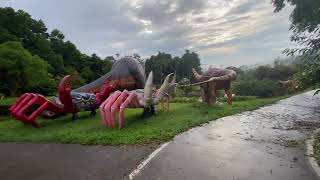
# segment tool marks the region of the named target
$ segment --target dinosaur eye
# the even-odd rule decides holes
[[[79,93],[77,96],[76,94],[76,99],[81,100],[82,98],[82,97]]]

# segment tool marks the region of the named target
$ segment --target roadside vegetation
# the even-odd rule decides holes
[[[314,150],[314,156],[316,159],[319,165],[320,163],[320,131],[317,131],[314,136],[314,142],[313,146]]]

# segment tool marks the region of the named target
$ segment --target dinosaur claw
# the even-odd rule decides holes
[[[72,99],[71,95],[72,85],[72,77],[70,75],[66,75],[61,81],[59,87],[59,98],[61,103],[66,107],[73,107]]]

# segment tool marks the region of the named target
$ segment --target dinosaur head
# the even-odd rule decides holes
[[[160,88],[158,90],[155,98],[152,97],[153,93],[153,74],[152,70],[149,74],[148,78],[146,82],[144,92],[144,96],[146,103],[147,106],[158,104],[162,98],[163,98],[165,94],[169,92],[169,88],[171,83],[169,83],[170,79],[173,74],[174,73],[168,74]],[[172,81],[173,82],[175,82],[174,78]]]
[[[204,79],[203,76],[198,74],[196,70],[193,68],[192,67],[192,72],[195,78],[198,82],[201,81],[205,80]]]

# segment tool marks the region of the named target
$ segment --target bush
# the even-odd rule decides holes
[[[269,97],[282,95],[285,93],[284,92],[280,87],[277,82],[268,80],[263,80],[261,81],[243,81],[236,83],[234,83],[232,89],[232,93],[236,94],[237,97],[237,95],[244,96],[250,96],[265,97]]]
[[[172,100],[170,101],[173,103],[192,103],[198,101],[198,98],[196,97],[176,97]]]
[[[245,101],[257,99],[257,97],[255,96],[237,96],[237,95],[231,99],[234,101]],[[218,100],[220,102],[225,102],[227,101],[227,97],[226,99],[223,95],[223,97],[219,97]]]
[[[201,98],[200,96],[198,97],[176,97],[172,100],[169,102],[176,103],[191,103],[198,102],[198,99]],[[233,101],[242,101],[253,100],[257,98],[256,96],[235,96],[234,98],[233,96]],[[226,102],[227,100],[228,99],[223,96],[220,97],[219,96],[217,100],[220,102]]]
[[[9,110],[10,106],[8,105],[0,105],[0,116],[8,116],[9,114]]]
[[[20,42],[15,42],[9,41],[0,45],[0,69],[1,75],[0,77],[1,93],[8,93],[5,95],[16,95],[27,90],[31,88],[36,89],[39,87],[46,87],[50,90],[54,83],[51,74],[47,72],[49,67],[48,63],[39,57],[31,54],[28,50],[24,49]]]

